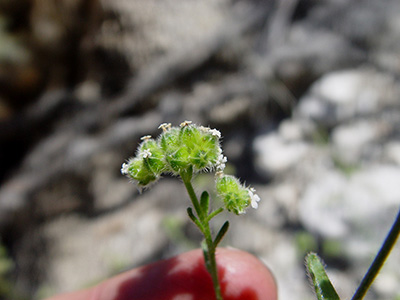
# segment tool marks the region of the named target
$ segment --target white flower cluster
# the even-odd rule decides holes
[[[121,169],[121,171],[120,169],[122,175],[128,175],[128,171],[129,165],[128,163],[123,163]]]
[[[219,140],[221,137],[221,133],[220,131],[216,129],[212,129],[208,127],[200,126],[199,129],[204,132],[207,133],[208,133],[218,138]]]
[[[227,160],[227,157],[222,154],[221,153],[218,157],[217,161],[216,166],[217,171],[221,171],[221,172],[225,169]]]
[[[260,198],[256,193],[255,195],[256,190],[253,188],[249,188],[248,190],[251,201],[251,207],[255,209],[259,208],[258,207],[258,203],[261,199]]]

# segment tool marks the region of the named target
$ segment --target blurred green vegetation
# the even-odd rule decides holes
[[[0,14],[0,64],[6,63],[17,64],[23,63],[27,63],[29,59],[29,52],[23,44],[21,38],[16,35],[9,32],[8,29],[8,19],[4,16]]]
[[[303,259],[305,254],[310,252],[314,252],[318,250],[318,243],[315,237],[310,233],[306,231],[300,231],[295,234],[295,239],[296,247],[298,251],[298,255]]]
[[[0,299],[21,299],[21,297],[18,297],[14,286],[10,278],[10,274],[14,269],[14,265],[13,261],[9,256],[5,247],[0,243]]]
[[[329,130],[321,126],[318,126],[312,135],[312,139],[314,143],[314,144],[318,145],[322,147],[324,146],[328,146],[330,139],[330,135]]]
[[[360,165],[348,163],[343,161],[343,160],[336,156],[333,156],[333,162],[336,168],[340,171],[346,176],[349,176],[353,174],[358,170],[360,169]]]
[[[185,226],[186,220],[172,216],[164,218],[163,223],[163,228],[167,235],[170,240],[180,248],[187,250],[196,248],[197,244],[198,243],[196,243],[186,236],[184,228]]]

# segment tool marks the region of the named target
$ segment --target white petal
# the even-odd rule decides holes
[[[169,129],[171,128],[171,123],[163,123],[159,125],[158,129],[161,129],[165,132]]]
[[[210,129],[209,131],[212,135],[218,137],[216,138],[221,138],[221,132],[219,130],[215,129]]]
[[[252,208],[257,209],[258,207],[258,202],[260,201],[260,197],[256,194],[254,194],[255,190],[254,188],[250,188],[249,190],[249,194],[251,199],[251,204]]]
[[[121,174],[126,175],[128,174],[128,165],[127,163],[123,163],[120,172],[121,170]]]
[[[152,154],[149,149],[145,149],[143,152],[142,156],[143,158],[147,158],[151,156]]]
[[[224,164],[228,161],[227,160],[226,156],[225,156],[221,154],[218,157],[216,164],[217,171],[218,170],[222,171],[224,170],[226,165]]]
[[[186,120],[180,124],[180,127],[185,127],[193,123],[191,122],[193,121],[191,121]]]
[[[252,208],[254,209],[258,209],[258,202],[253,200],[252,199],[251,204]]]

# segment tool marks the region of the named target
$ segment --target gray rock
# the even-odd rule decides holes
[[[321,79],[314,83],[310,90],[310,93],[300,100],[300,104],[295,114],[300,118],[311,119],[325,127],[330,128],[342,122],[358,116],[364,116],[379,112],[385,107],[398,106],[398,102],[399,90],[393,77],[392,76],[367,69],[351,70],[339,71],[325,75]]]
[[[300,141],[290,142],[285,141],[281,136],[275,133],[269,134],[257,137],[254,142],[255,162],[255,166],[259,173],[267,177],[273,174],[281,173],[288,170],[302,159],[306,154],[309,147],[305,142]]]
[[[336,238],[345,235],[348,231],[346,224],[342,221],[344,210],[342,206],[344,200],[343,195],[346,184],[346,178],[344,175],[337,172],[328,172],[325,174],[321,174],[318,180],[311,182],[305,190],[303,195],[300,200],[299,211],[300,221],[312,232],[316,232],[324,236]]]
[[[398,180],[400,173],[400,168],[396,166],[376,165],[357,171],[349,177],[337,171],[329,171],[308,185],[300,201],[299,212],[302,223],[312,232],[316,232],[327,238],[339,238],[344,241],[347,253],[355,260],[369,258],[371,245],[375,244],[376,238],[380,242],[388,227],[393,221],[399,205],[400,191]]]
[[[400,142],[398,141],[394,141],[387,143],[384,150],[385,152],[385,156],[388,158],[389,162],[396,163],[394,164],[400,165]]]
[[[54,293],[63,292],[80,289],[85,284],[89,284],[105,278],[122,270],[143,264],[166,250],[168,242],[168,236],[166,232],[164,222],[167,217],[180,219],[185,218],[185,206],[189,206],[189,200],[183,195],[183,187],[177,188],[178,183],[166,180],[160,182],[149,191],[144,192],[133,201],[124,205],[122,209],[112,210],[105,214],[100,215],[94,219],[74,214],[58,218],[42,226],[40,231],[44,239],[50,241],[46,258],[46,279],[42,285]],[[129,186],[129,182],[125,181],[125,185]]]
[[[372,121],[361,121],[354,123],[348,124],[335,127],[331,137],[333,150],[335,157],[345,164],[354,165],[362,163],[366,157],[371,157],[373,154],[367,151],[373,151],[371,144],[377,143],[383,135],[383,133],[379,123]]]

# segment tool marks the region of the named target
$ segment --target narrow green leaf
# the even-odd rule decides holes
[[[204,234],[204,227],[199,220],[193,213],[193,211],[191,207],[188,207],[187,210],[188,215],[191,220],[195,223],[203,234]]]
[[[320,300],[340,300],[340,299],[326,273],[325,268],[322,261],[317,254],[313,253],[309,253],[306,258],[306,265],[310,279],[310,280],[314,286],[317,298]]]
[[[217,246],[223,238],[228,230],[229,228],[229,221],[226,221],[222,226],[217,235],[213,243],[214,243],[214,247],[218,247]]]
[[[204,191],[201,195],[200,201],[200,205],[204,216],[206,216],[208,215],[209,207],[209,195],[207,191]]]
[[[211,212],[208,216],[205,221],[208,222],[217,215],[224,211],[224,208],[221,207],[217,209],[216,210]]]

